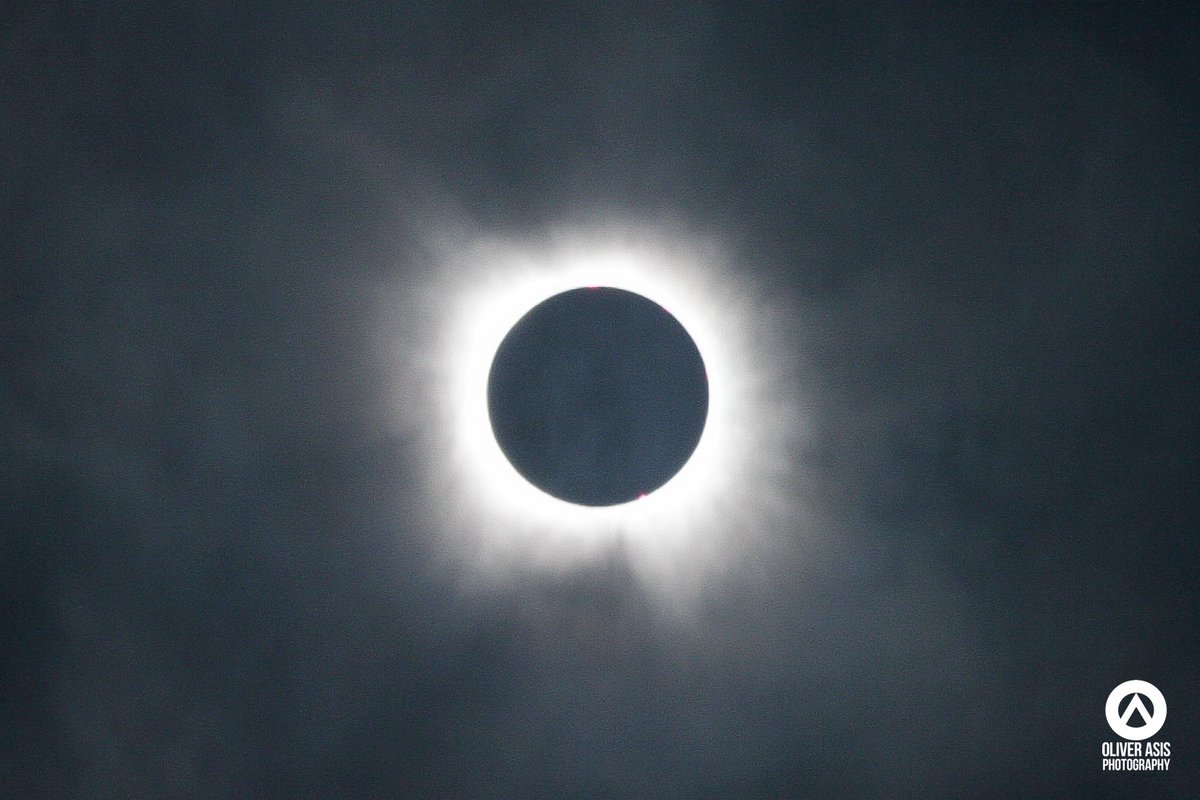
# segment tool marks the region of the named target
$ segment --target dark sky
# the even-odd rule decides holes
[[[94,798],[1173,796],[1196,793],[1200,764],[1197,522],[1200,518],[1200,180],[1200,6],[1191,3],[1054,5],[599,3],[74,3],[5,3],[0,28],[0,796]],[[480,589],[463,580],[418,495],[424,473],[444,467],[407,432],[383,425],[393,386],[378,364],[377,298],[428,284],[427,232],[447,226],[512,238],[601,219],[655,220],[721,241],[741,276],[804,317],[780,319],[778,367],[806,390],[808,440],[787,465],[796,492],[821,509],[823,556],[809,559],[801,520],[769,531],[787,557],[732,569],[699,593],[686,620],[666,615],[622,553]],[[1108,691],[1130,678],[1153,682],[1169,701],[1170,772],[1116,775],[1099,769]],[[433,390],[413,376],[411,397]]]

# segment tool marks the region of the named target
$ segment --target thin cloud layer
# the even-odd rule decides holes
[[[1195,11],[962,11],[559,4],[442,9],[364,3],[341,7],[17,8],[0,27],[0,249],[2,506],[5,510],[0,783],[18,796],[260,797],[507,796],[765,797],[1178,794],[1194,784],[1196,622],[1196,286]],[[660,601],[628,549],[600,548],[562,568],[481,584],[444,544],[445,521],[424,492],[436,458],[419,428],[395,424],[397,398],[417,403],[431,387],[378,368],[381,340],[422,349],[422,320],[398,312],[381,328],[380,304],[431,283],[434,237],[530,241],[616,219],[704,235],[769,306],[771,362],[805,433],[772,470],[782,502],[729,516],[726,569],[694,574],[686,614]],[[1167,774],[1101,773],[1105,699],[1114,685],[1136,677],[1158,686],[1172,711],[1160,737],[1179,744]]]

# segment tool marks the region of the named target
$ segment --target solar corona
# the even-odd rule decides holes
[[[802,505],[794,468],[808,420],[792,378],[801,356],[780,332],[793,322],[779,302],[726,264],[722,248],[709,239],[644,225],[602,225],[526,236],[491,237],[455,231],[430,239],[424,276],[386,306],[391,332],[383,354],[394,374],[394,418],[419,455],[416,497],[443,553],[497,579],[533,570],[560,570],[615,547],[668,591],[754,552],[783,519],[796,519]]]

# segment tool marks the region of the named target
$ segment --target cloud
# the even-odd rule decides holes
[[[1098,773],[1104,698],[1131,677],[1155,682],[1170,702],[1169,740],[1188,741],[1192,688],[1196,406],[1194,109],[1181,76],[1186,23],[1015,13],[1007,18],[834,7],[766,17],[713,6],[478,7],[99,8],[16,10],[1,40],[0,165],[2,332],[0,499],[5,510],[4,685],[0,782],[26,795],[311,796],[417,795],[886,796],[915,785],[931,795],[1145,791],[1145,782]],[[430,229],[509,236],[612,217],[657,220],[719,241],[742,276],[792,314],[771,317],[786,385],[801,385],[812,422],[782,477],[809,512],[803,521],[772,515],[769,530],[729,530],[737,567],[700,585],[693,614],[666,615],[619,548],[563,571],[480,588],[439,548],[416,492],[426,467],[413,434],[386,425],[395,387],[377,368],[377,304],[386,287],[424,276]],[[1173,764],[1162,786],[1181,790],[1189,768]]]

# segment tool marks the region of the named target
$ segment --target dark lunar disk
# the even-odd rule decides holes
[[[662,486],[682,468],[697,446],[707,417],[708,386],[703,359],[688,333],[666,309],[639,295],[614,287],[572,289],[545,300],[522,317],[500,344],[491,366],[488,385],[488,412],[498,444],[516,470],[538,488],[558,498],[581,505],[604,506],[631,501]]]

